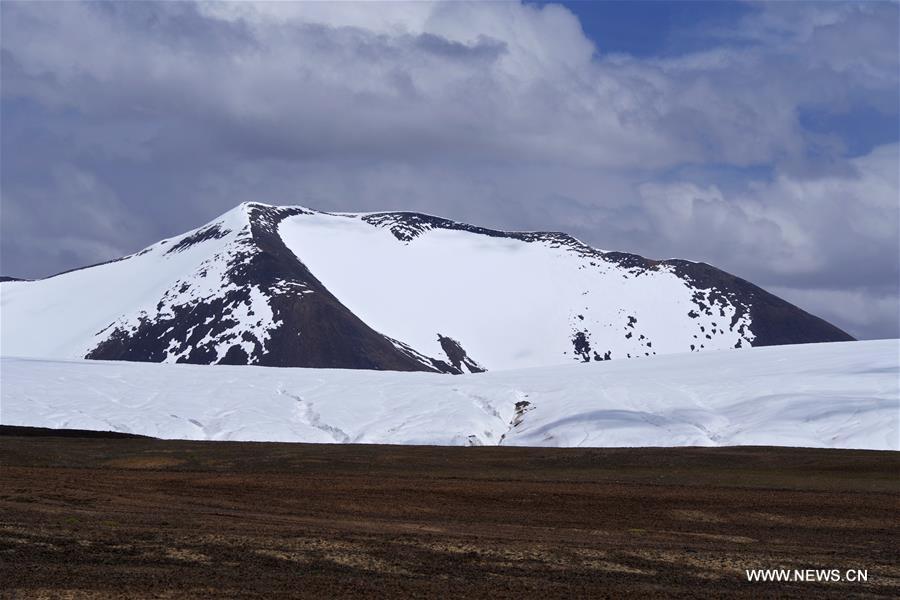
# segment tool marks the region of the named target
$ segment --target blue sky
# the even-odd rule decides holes
[[[624,54],[644,58],[672,57],[726,46],[739,47],[759,42],[730,38],[728,33],[739,27],[742,22],[752,18],[763,9],[763,5],[745,2],[684,0],[672,2],[650,0],[633,2],[617,1],[577,1],[560,3],[577,15],[586,36],[593,41],[599,54]],[[846,148],[846,156],[859,156],[869,153],[874,147],[900,141],[900,119],[896,105],[873,108],[865,98],[857,98],[848,105],[798,107],[798,119],[811,132],[838,135]]]
[[[719,45],[722,41],[719,31],[725,31],[756,10],[750,3],[715,1],[677,1],[599,2],[578,1],[559,3],[578,16],[585,34],[596,44],[599,53],[624,53],[640,57],[653,57],[677,55]]]
[[[15,2],[0,3],[0,114],[1,274],[37,277],[122,255],[206,222],[244,200],[339,210],[417,209],[496,228],[564,230],[600,248],[704,261],[750,280],[862,337],[900,337],[900,210],[897,199],[900,123],[898,3],[823,2],[307,3]]]

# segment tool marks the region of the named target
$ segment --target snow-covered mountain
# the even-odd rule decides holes
[[[98,361],[58,361],[5,358],[0,361],[3,424],[121,431],[167,438],[274,441],[559,446],[778,445],[900,450],[900,344],[897,339],[848,343],[814,344],[662,356],[640,360],[557,366],[449,377],[436,374],[311,369],[147,364]]]
[[[461,373],[755,346],[851,340],[848,334],[745,281],[702,263],[679,260],[656,261],[630,254],[594,249],[563,233],[499,232],[413,212],[340,214],[246,202],[205,226],[120,259],[34,281],[0,282],[0,352],[7,356],[346,368]]]

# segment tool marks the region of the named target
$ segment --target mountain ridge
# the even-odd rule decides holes
[[[657,261],[628,253],[598,250],[562,232],[504,232],[414,212],[339,213],[247,202],[194,230],[161,241],[128,256],[34,281],[3,283],[3,310],[25,326],[4,327],[3,352],[96,359],[346,368],[454,373],[636,356],[714,348],[851,340],[847,333],[740,278],[705,264],[678,259]],[[61,317],[79,318],[79,306],[89,313],[98,329],[78,332]],[[44,329],[34,306],[63,315]],[[144,296],[121,289],[142,278],[149,281]],[[29,330],[49,336],[46,345],[28,342]],[[662,309],[677,327],[654,315]],[[107,299],[90,285],[111,290]],[[539,323],[545,315],[556,327]],[[504,349],[503,338],[514,338]]]

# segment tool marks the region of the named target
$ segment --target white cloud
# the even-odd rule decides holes
[[[645,61],[617,58],[594,60],[594,48],[571,13],[559,6],[453,2],[432,4],[314,3],[219,3],[199,5],[211,40],[185,42],[177,25],[185,8],[166,6],[153,15],[154,27],[135,27],[124,10],[69,3],[48,11],[39,5],[14,8],[28,25],[5,28],[3,46],[29,78],[30,92],[52,103],[69,103],[86,112],[136,110],[163,114],[175,110],[215,118],[218,126],[252,131],[283,158],[299,158],[311,151],[355,154],[382,151],[404,155],[477,153],[488,159],[539,160],[606,168],[648,168],[714,160],[746,165],[800,154],[802,143],[794,115],[797,100],[782,85],[759,85],[771,66],[766,49],[709,51],[676,59]],[[215,35],[231,40],[224,52]],[[791,82],[791,90],[803,88],[802,82]]]
[[[643,211],[652,222],[649,229],[674,244],[687,237],[696,253],[707,255],[734,255],[743,269],[755,270],[752,265],[762,263],[775,273],[787,276],[813,275],[828,269],[829,265],[845,263],[850,259],[863,263],[873,260],[880,264],[885,261],[877,254],[891,251],[899,239],[900,205],[898,201],[898,165],[900,150],[896,143],[878,148],[868,155],[849,161],[850,173],[807,179],[786,174],[779,175],[772,181],[750,181],[744,189],[725,194],[715,186],[704,187],[691,182],[647,183],[638,187]],[[735,251],[729,251],[724,245],[733,247]]]
[[[900,265],[900,205],[898,173],[900,146],[893,144],[877,148],[869,154],[849,161],[850,173],[807,179],[782,173],[772,181],[751,181],[742,189],[725,193],[715,186],[703,186],[688,182],[642,184],[639,188],[640,213],[650,221],[646,225],[647,234],[662,237],[657,246],[678,249],[680,255],[713,263],[767,287],[775,287],[811,311],[820,310],[836,323],[869,337],[880,331],[900,336]]]
[[[654,256],[701,259],[763,284],[796,290],[829,289],[860,297],[883,298],[897,277],[897,145],[846,160],[840,136],[805,131],[797,115],[809,105],[840,113],[859,103],[896,116],[898,88],[896,5],[765,3],[703,50],[677,56],[647,58],[599,55],[575,16],[563,7],[506,2],[390,3],[26,3],[2,2],[3,102],[25,104],[30,112],[4,117],[4,270],[45,272],[70,267],[134,240],[132,249],[193,226],[243,200],[308,204],[331,209],[409,208],[494,226],[567,230],[596,245]],[[61,223],[83,221],[86,189],[66,192],[75,172],[89,178],[117,226],[85,228],[65,259],[47,250],[62,231],[42,224],[48,214]],[[32,264],[9,266],[10,257]]]

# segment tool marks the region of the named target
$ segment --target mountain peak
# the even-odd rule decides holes
[[[704,264],[680,260],[653,261],[633,254],[597,250],[564,233],[498,231],[415,212],[335,213],[246,201],[201,227],[118,260],[45,279],[1,285],[4,312],[3,349],[5,354],[68,358],[436,371],[454,373],[649,356],[656,354],[851,339],[846,333],[741,279]]]

